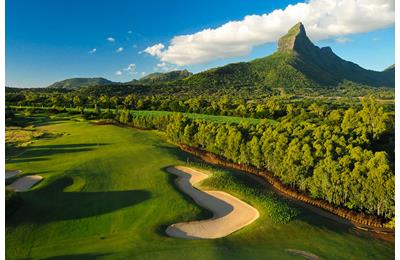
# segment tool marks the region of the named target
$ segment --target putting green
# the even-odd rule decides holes
[[[327,259],[390,259],[394,257],[394,245],[388,242],[354,234],[343,227],[305,210],[297,219],[287,224],[273,224],[257,204],[252,205],[260,211],[260,218],[250,225],[222,239],[210,240],[185,240],[168,237],[164,233],[167,226],[174,223],[209,218],[211,214],[199,207],[173,185],[174,176],[165,172],[165,167],[185,163],[188,155],[169,144],[158,133],[149,131],[140,131],[108,125],[95,126],[85,122],[63,121],[54,121],[39,127],[52,132],[67,132],[62,137],[39,140],[22,152],[7,155],[7,168],[20,170],[25,174],[39,174],[45,179],[30,191],[22,193],[24,205],[6,220],[6,258],[11,259],[31,258],[36,259],[54,259],[73,258],[92,259],[96,258],[181,259],[233,259],[237,258],[302,259],[292,254],[287,249],[302,250]],[[239,198],[251,204],[246,198]]]

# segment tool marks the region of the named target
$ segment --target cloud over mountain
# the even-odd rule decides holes
[[[253,47],[267,43],[275,42],[294,24],[301,21],[307,29],[309,36],[313,41],[331,38],[341,38],[345,35],[366,32],[386,27],[394,24],[395,17],[394,8],[394,0],[311,0],[306,2],[288,6],[284,9],[278,9],[262,15],[249,15],[240,21],[232,21],[214,29],[206,29],[193,34],[176,36],[171,39],[169,46],[165,46],[161,43],[148,47],[143,51],[165,62],[182,66],[186,65],[203,63],[218,59],[242,56],[250,53]]]

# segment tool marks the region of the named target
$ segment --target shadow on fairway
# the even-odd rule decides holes
[[[64,255],[49,257],[44,258],[40,258],[40,260],[67,260],[90,259],[98,259],[99,257],[103,257],[111,255],[107,253],[100,254],[102,253],[87,253],[85,254],[76,254]]]
[[[179,214],[179,218],[174,219],[167,223],[165,223],[157,227],[156,226],[155,232],[160,235],[169,237],[166,233],[166,228],[172,224],[182,222],[202,220],[208,219],[213,217],[213,213],[210,211],[206,209],[199,206],[193,199],[193,198],[188,195],[178,188],[175,182],[178,178],[176,175],[169,173],[166,169],[170,167],[173,167],[173,165],[169,165],[171,166],[164,167],[160,169],[165,172],[167,174],[168,182],[176,191],[182,199],[189,203],[198,208],[198,213],[194,215],[192,214],[187,214],[185,215]]]
[[[6,160],[7,163],[18,163],[31,162],[42,161],[49,160],[44,156],[52,156],[50,155],[69,153],[86,152],[91,151],[102,146],[110,145],[107,143],[83,143],[81,144],[73,144],[57,145],[53,145],[31,146],[26,148],[20,149],[20,152],[16,155],[10,155]]]
[[[182,151],[179,147],[162,145],[161,145],[152,145],[155,147],[160,150],[164,150],[165,152],[174,156],[179,160],[183,162],[199,162],[202,160],[200,160],[195,156],[189,153]],[[168,167],[166,167],[162,169],[164,170]]]
[[[44,188],[22,193],[21,194],[24,201],[23,206],[16,212],[7,219],[7,225],[11,225],[23,223],[45,223],[64,220],[73,220],[90,217],[97,216],[133,206],[151,198],[151,192],[144,190],[105,191],[95,192],[63,192],[65,188],[73,184],[73,179],[69,177],[62,177]]]

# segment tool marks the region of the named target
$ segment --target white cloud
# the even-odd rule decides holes
[[[130,30],[126,33],[131,34],[132,34],[132,31]]]
[[[153,56],[156,56],[161,57],[163,55],[162,48],[163,50],[165,46],[161,43],[157,44],[156,44],[152,46],[146,48],[144,51],[145,52]]]
[[[129,64],[127,67],[120,70],[116,71],[116,75],[120,76],[124,74],[125,73],[129,75],[132,75],[137,74],[136,69],[136,65],[132,63],[133,64]]]
[[[116,49],[116,52],[119,53],[123,51],[125,49],[122,47],[120,47]]]
[[[242,56],[250,53],[253,47],[268,43],[276,42],[288,29],[299,21],[303,23],[309,36],[313,40],[319,40],[333,38],[350,34],[366,32],[386,27],[393,24],[395,19],[394,6],[395,0],[312,0],[302,3],[289,5],[284,9],[278,9],[262,15],[246,15],[242,21],[231,21],[215,29],[205,29],[194,34],[174,36],[167,47],[160,43],[148,47],[143,51],[158,58],[163,62],[167,62],[179,65],[199,64],[218,59]]]
[[[349,38],[345,37],[337,37],[339,38],[335,38],[335,41],[339,43],[346,43],[351,42],[353,41]]]
[[[177,69],[177,66],[164,62],[160,62],[162,63],[158,63],[154,69],[156,70],[160,70],[166,72],[171,71]]]
[[[144,72],[141,72],[141,75],[142,77],[146,75],[148,73]]]
[[[91,54],[94,54],[97,50],[98,49],[94,48],[87,53]]]
[[[137,73],[136,70],[136,65],[134,64],[130,64],[125,68],[123,69],[124,71],[131,75],[133,75]]]
[[[115,38],[111,37],[109,37],[108,36],[107,41],[112,43],[115,42]]]

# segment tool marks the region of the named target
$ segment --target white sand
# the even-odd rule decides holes
[[[21,171],[19,170],[16,170],[12,171],[5,171],[5,179],[8,179],[17,175],[21,173]]]
[[[256,220],[259,216],[259,212],[255,208],[227,193],[220,191],[202,191],[192,187],[197,183],[207,178],[207,175],[197,170],[181,166],[168,168],[167,171],[180,177],[176,181],[177,186],[185,193],[194,199],[197,204],[213,212],[213,216],[211,219],[174,224],[169,226],[166,230],[167,235],[174,237],[189,239],[212,239],[224,237],[248,225]]]
[[[38,175],[27,175],[29,176],[24,176],[18,179],[14,182],[7,187],[9,187],[15,191],[20,192],[29,190],[32,186],[38,182],[43,179],[43,177]]]

